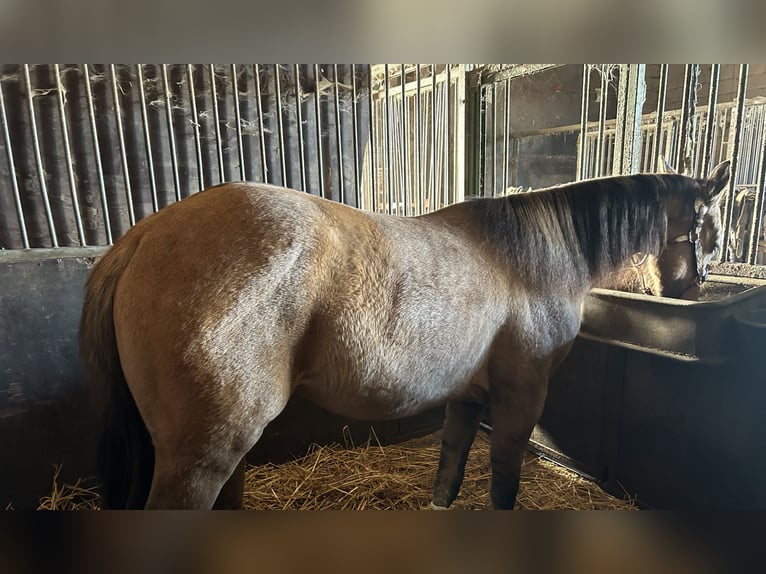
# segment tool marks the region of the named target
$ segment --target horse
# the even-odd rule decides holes
[[[245,456],[292,396],[301,396],[336,414],[358,419],[400,418],[446,403],[441,452],[433,488],[431,508],[449,508],[459,492],[467,457],[485,404],[492,410],[490,499],[493,509],[514,508],[523,453],[544,406],[549,376],[567,355],[580,328],[582,302],[591,288],[638,251],[657,256],[660,268],[668,250],[685,251],[684,265],[670,270],[664,287],[672,297],[700,281],[720,243],[719,199],[730,178],[730,162],[723,162],[702,180],[675,174],[642,174],[587,180],[526,193],[461,202],[421,216],[405,218],[366,212],[301,192],[259,183],[225,183],[181,200],[138,222],[98,260],[87,281],[80,328],[80,350],[85,380],[104,420],[99,453],[104,508],[241,508]],[[691,243],[668,244],[669,239],[685,234]]]

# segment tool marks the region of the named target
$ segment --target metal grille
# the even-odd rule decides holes
[[[766,141],[766,88],[748,94],[749,65],[732,66],[736,82],[731,100],[720,102],[721,65],[686,64],[675,77],[668,66],[588,64],[581,66],[545,66],[532,70],[513,65],[486,75],[477,72],[478,101],[468,113],[479,125],[479,162],[474,174],[477,195],[495,196],[507,193],[509,188],[546,185],[594,177],[642,171],[656,171],[661,155],[685,174],[703,177],[712,166],[724,159],[732,159],[733,179],[724,207],[726,258],[731,261],[766,264],[766,246],[763,215]],[[540,87],[538,99],[547,97],[545,90],[551,86],[579,93],[579,107],[573,101],[559,114],[562,119],[556,125],[556,109],[538,105],[534,98],[514,96],[514,82],[536,82]],[[543,127],[535,129],[512,129],[517,118],[535,114]],[[669,88],[673,98],[672,109],[668,109]],[[555,84],[562,79],[570,84],[562,86]],[[646,77],[650,72],[652,76],[651,89]],[[563,166],[558,172],[551,166]],[[545,180],[546,171],[554,171]],[[534,162],[535,157],[546,160]]]
[[[104,245],[113,243],[135,222],[169,204],[223,181],[247,180],[282,185],[369,210],[411,215],[442,206],[462,198],[462,120],[462,72],[459,67],[440,65],[180,65],[148,64],[138,65],[2,65],[0,77],[0,249]]]
[[[363,182],[362,208],[401,215],[418,215],[463,199],[464,193],[464,75],[462,67],[453,65],[412,65],[381,66],[373,68],[373,122],[374,146],[367,150],[366,163],[373,168]]]

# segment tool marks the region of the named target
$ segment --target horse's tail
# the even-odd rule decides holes
[[[134,230],[113,246],[95,265],[87,282],[80,326],[80,354],[85,381],[101,418],[102,432],[98,448],[98,470],[102,486],[102,505],[106,508],[142,508],[148,495],[153,472],[154,456],[150,437],[128,387],[120,362],[116,341],[113,311],[114,294],[119,280],[129,263],[140,241],[141,233]]]

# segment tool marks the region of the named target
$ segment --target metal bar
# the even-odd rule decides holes
[[[375,137],[374,108],[373,96],[372,69],[368,64],[368,86],[369,124],[370,133],[369,142],[370,155],[371,195],[371,201],[370,210],[374,212],[377,211],[377,184],[375,143],[377,141]]]
[[[178,168],[178,162],[176,145],[172,117],[172,108],[167,71],[167,64],[162,64],[163,86],[164,88],[167,125],[169,137],[169,142],[171,153],[171,161],[175,190],[175,196],[177,201],[181,201],[181,189]]]
[[[761,147],[757,172],[758,176],[750,233],[750,242],[746,261],[751,264],[756,264],[758,257],[758,249],[761,232],[763,228],[764,206],[764,195],[766,192],[766,121],[762,121]]]
[[[105,229],[108,245],[113,244],[113,240],[109,210],[100,151],[100,145],[97,130],[92,91],[89,72],[87,64],[83,64],[83,74],[85,82],[90,123],[92,134],[97,171],[102,206],[104,217]]]
[[[274,64],[275,78],[275,85],[277,112],[278,135],[280,162],[282,183],[283,187],[288,185],[286,171],[286,160],[282,111],[280,79],[279,74],[279,64]]]
[[[452,156],[452,169],[454,185],[453,201],[458,202],[465,201],[466,167],[467,164],[465,150],[466,144],[466,140],[465,136],[466,132],[465,120],[466,116],[466,92],[465,71],[463,67],[459,67],[456,83],[456,90],[454,94],[455,108],[456,113],[453,114],[453,118],[455,154]]]
[[[319,182],[320,197],[325,197],[324,180],[324,169],[322,149],[321,117],[320,114],[320,72],[318,64],[314,64],[315,92],[315,107],[316,129],[317,143],[318,165],[317,169]]]
[[[303,133],[302,102],[302,96],[299,65],[294,65],[295,85],[296,102],[297,128],[299,143],[299,159],[301,183],[301,191],[307,191],[306,183],[304,142]]]
[[[431,192],[429,195],[429,211],[433,211],[439,207],[438,201],[434,203],[434,196],[438,196],[436,174],[436,97],[437,92],[436,71],[436,65],[431,63],[432,92],[431,105]]]
[[[19,190],[17,174],[15,168],[15,164],[5,103],[2,87],[2,81],[0,81],[0,119],[2,123],[3,134],[9,168],[9,170],[19,226],[22,238],[22,244],[24,249],[30,249],[27,227]]]
[[[262,172],[262,177],[263,183],[268,183],[268,171],[265,146],[265,139],[261,91],[260,80],[260,72],[259,65],[255,63],[254,67],[256,84],[257,97],[256,95],[256,103],[258,111],[259,131],[259,139],[261,156]]]
[[[200,134],[199,129],[199,118],[196,100],[196,95],[194,85],[193,65],[187,63],[187,72],[191,105],[192,111],[195,145],[197,163],[199,191],[205,190],[204,177],[204,167],[202,155]]]
[[[620,96],[618,106],[618,116],[619,120],[615,135],[615,145],[612,157],[612,173],[626,175],[638,172],[640,168],[641,125],[643,103],[645,99],[645,64],[621,65],[620,84]]]
[[[232,80],[232,85],[234,100],[236,127],[238,147],[238,155],[240,166],[240,175],[242,181],[246,180],[245,163],[243,145],[242,126],[239,97],[238,80],[236,64],[231,64]]]
[[[731,162],[731,177],[726,196],[723,213],[724,233],[722,245],[724,246],[723,253],[724,260],[728,260],[729,244],[733,212],[733,200],[736,192],[737,176],[742,128],[744,113],[744,105],[747,87],[747,79],[749,68],[749,64],[742,64],[740,67],[740,72],[738,84],[737,103],[735,110],[736,115],[730,132],[729,141],[732,141],[732,147],[729,155]]]
[[[680,134],[676,159],[677,172],[690,173],[690,161],[687,161],[687,149],[693,144],[694,126],[696,119],[696,102],[697,98],[696,85],[699,74],[699,64],[687,64],[685,68],[684,90],[681,113]]]
[[[128,211],[129,221],[131,226],[135,225],[135,211],[127,157],[121,109],[119,102],[119,93],[118,89],[115,65],[111,63],[110,68],[112,83],[112,89],[114,101],[114,109],[120,146],[120,153],[124,180]]]
[[[361,182],[359,166],[358,126],[357,107],[356,71],[356,64],[351,64],[352,107],[351,108],[352,113],[353,135],[354,157],[354,175],[355,207],[361,208]]]
[[[386,63],[384,66],[384,105],[385,127],[386,173],[386,187],[387,209],[387,213],[393,214],[392,177],[391,154],[392,156],[390,130],[391,132],[390,119],[389,84],[389,67]]]
[[[333,64],[334,101],[335,121],[335,129],[338,152],[338,167],[339,189],[339,194],[340,202],[345,204],[345,191],[344,172],[343,157],[342,134],[339,101],[339,92],[338,69],[337,64]]]
[[[215,65],[210,63],[210,81],[211,85],[212,101],[214,113],[215,132],[216,138],[216,146],[219,169],[219,181],[222,182],[226,179],[224,167],[223,151],[222,146],[220,126],[220,118],[219,114],[217,93],[215,71]]]
[[[643,145],[643,155],[641,163],[641,171],[649,171],[650,167],[650,160],[652,151],[652,147],[656,143],[650,131],[646,130],[642,135],[642,138],[645,138],[645,142]]]
[[[67,171],[72,200],[72,204],[79,240],[82,246],[87,245],[81,215],[76,182],[74,171],[68,126],[65,113],[65,98],[59,64],[54,64],[61,126],[64,143],[64,148],[67,167]]]
[[[479,105],[478,120],[479,130],[478,138],[479,144],[477,147],[479,156],[478,162],[479,182],[478,191],[480,196],[487,197],[486,181],[487,177],[486,156],[488,132],[486,124],[486,86],[479,85],[477,89],[478,91]]]
[[[402,138],[401,155],[402,167],[401,167],[403,199],[404,203],[403,208],[403,215],[406,216],[410,215],[408,206],[409,202],[409,184],[407,176],[408,150],[408,137],[409,131],[408,114],[405,82],[406,74],[405,64],[401,64],[401,83],[402,113],[401,132]]]
[[[711,159],[715,128],[716,102],[717,104],[720,75],[720,64],[711,64],[711,72],[709,96],[708,98],[706,132],[705,144],[703,150],[703,154],[700,166],[700,173],[699,175],[703,177],[707,175],[711,167]]]
[[[503,175],[502,179],[503,193],[507,192],[508,186],[508,158],[510,138],[510,107],[511,103],[510,99],[511,83],[511,79],[505,79],[505,86],[504,125],[503,152]]]
[[[659,90],[656,117],[655,147],[652,162],[652,171],[657,171],[659,166],[659,160],[663,129],[663,119],[665,108],[667,91],[668,77],[668,64],[660,64]]]
[[[492,195],[494,198],[497,194],[497,176],[496,172],[497,162],[497,90],[497,83],[493,83],[492,86],[493,112],[493,117],[492,158]]]
[[[153,211],[157,212],[159,208],[158,201],[156,179],[152,154],[152,149],[147,110],[143,76],[142,65],[138,63],[137,68],[139,90],[141,101],[141,111],[147,160],[150,178],[150,183]]]
[[[589,110],[590,74],[591,70],[589,64],[583,64],[583,73],[582,96],[581,111],[580,134],[580,139],[578,147],[577,170],[577,180],[585,179],[586,168],[585,170],[585,143],[587,131]]]
[[[445,155],[444,160],[444,193],[445,199],[444,206],[450,203],[450,151],[449,147],[450,139],[450,121],[451,117],[450,108],[450,91],[451,85],[450,68],[450,64],[445,64],[446,70],[445,105],[445,116],[444,151]]]
[[[416,169],[417,179],[417,215],[423,215],[423,179],[424,175],[422,171],[422,167],[423,159],[422,154],[423,150],[422,125],[422,104],[421,99],[422,95],[421,76],[421,71],[420,64],[416,64],[416,121],[417,125],[416,129],[417,147],[417,151],[416,155],[417,159]]]
[[[606,116],[606,112],[608,96],[608,84],[605,71],[602,67],[600,71],[601,78],[600,99],[600,104],[598,126],[598,134],[596,154],[596,168],[594,171],[594,177],[599,177],[604,175],[603,147],[604,145],[604,124]]]
[[[36,114],[34,108],[33,96],[30,76],[28,64],[24,64],[24,72],[26,84],[28,109],[29,109],[34,154],[42,198],[48,226],[51,237],[52,246],[56,248],[59,246],[49,198],[48,194],[47,185],[45,181],[45,171],[43,165],[37,128]]]

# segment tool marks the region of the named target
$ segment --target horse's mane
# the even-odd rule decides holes
[[[563,185],[532,192],[513,194],[499,198],[473,201],[470,208],[480,220],[487,240],[496,245],[521,277],[531,285],[549,285],[552,273],[557,284],[573,287],[598,280],[619,266],[636,252],[657,253],[664,247],[667,231],[667,216],[664,199],[679,195],[684,202],[693,205],[698,184],[692,179],[676,175],[642,175],[611,177]]]

